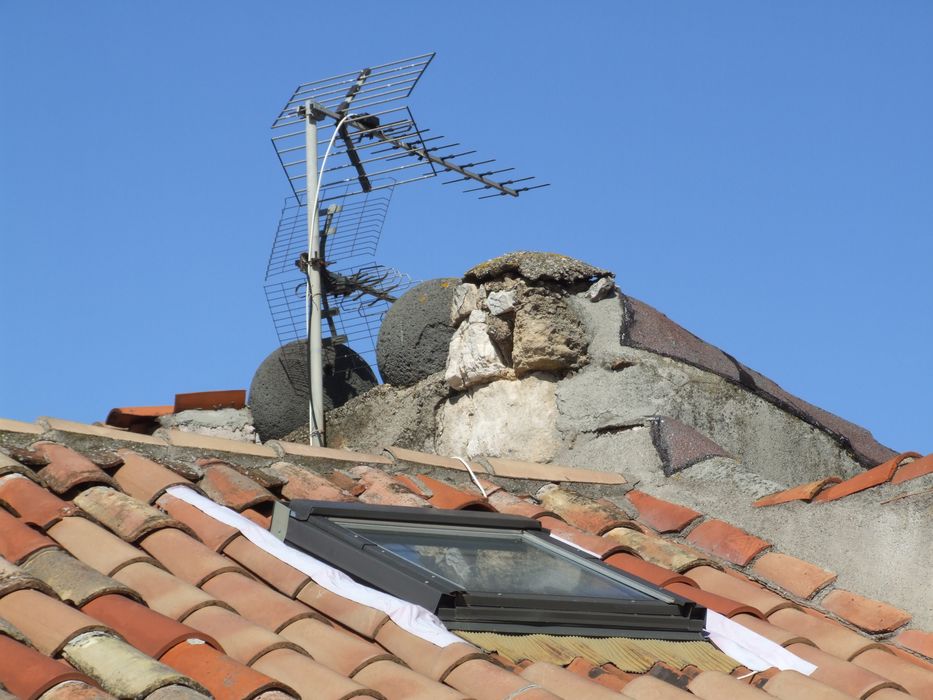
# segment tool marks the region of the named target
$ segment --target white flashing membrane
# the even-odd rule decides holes
[[[712,610],[707,609],[706,629],[712,642],[727,655],[754,671],[763,671],[769,668],[775,667],[781,670],[794,670],[808,676],[816,670],[816,666],[795,655],[774,642]]]
[[[232,510],[220,505],[185,486],[174,486],[167,489],[168,494],[191,505],[216,520],[236,529],[251,542],[271,555],[307,575],[319,586],[339,596],[384,612],[401,628],[421,639],[442,647],[465,642],[449,632],[438,617],[423,607],[399,599],[356,582],[344,573],[305,553],[289,546],[260,526]]]

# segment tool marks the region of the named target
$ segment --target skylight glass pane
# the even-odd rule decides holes
[[[400,557],[456,584],[466,591],[477,593],[497,593],[523,595],[540,594],[634,600],[654,600],[654,598],[588,566],[583,562],[539,543],[537,538],[517,532],[499,532],[492,534],[479,529],[455,528],[456,532],[440,532],[436,529],[425,530],[396,523],[391,524],[341,519],[340,524],[360,534]]]

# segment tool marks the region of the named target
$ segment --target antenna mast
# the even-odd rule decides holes
[[[517,195],[548,184],[529,184],[533,177],[502,179],[495,177],[514,168],[476,170],[495,159],[457,162],[476,151],[449,152],[460,144],[446,143],[443,136],[424,137],[428,130],[420,130],[407,106],[391,106],[408,97],[435,54],[430,53],[299,85],[273,124],[273,144],[299,206],[306,208],[307,252],[296,262],[305,274],[305,324],[308,358],[309,432],[311,445],[324,445],[323,322],[328,321],[331,344],[347,339],[336,335],[333,319],[341,310],[326,308],[328,294],[357,299],[369,294],[376,301],[388,302],[398,283],[387,287],[384,283],[394,271],[384,273],[361,270],[349,276],[326,270],[333,261],[324,259],[325,237],[334,233],[331,221],[347,199],[438,175],[441,171],[457,176],[443,184],[464,183],[470,186],[464,192],[482,192],[480,198]],[[282,335],[267,283],[267,293],[281,339]],[[267,275],[268,280],[279,243],[278,235]],[[325,231],[320,230],[319,216],[327,213]],[[342,204],[321,210],[323,203],[333,201]],[[365,205],[360,212],[360,227],[366,218]],[[378,106],[381,111],[365,112]]]

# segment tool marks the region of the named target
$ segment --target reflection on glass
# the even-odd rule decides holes
[[[464,590],[476,593],[535,594],[566,595],[634,600],[652,600],[649,596],[537,542],[535,538],[517,532],[493,535],[458,528],[456,534],[424,532],[399,526],[344,520],[341,524],[410,562],[461,586]]]

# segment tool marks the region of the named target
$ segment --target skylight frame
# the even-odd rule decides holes
[[[701,640],[706,615],[704,607],[608,565],[591,555],[549,535],[538,520],[520,516],[476,511],[459,511],[318,501],[294,500],[290,505],[287,520],[277,525],[286,542],[336,567],[359,581],[435,612],[451,630],[509,633],[538,633],[587,636],[615,636],[672,640]],[[517,593],[466,590],[460,584],[408,560],[346,526],[349,521],[384,523],[389,530],[393,524],[420,534],[449,537],[469,531],[482,531],[484,536],[521,537],[576,566],[595,572],[651,598],[647,600],[553,594]]]

